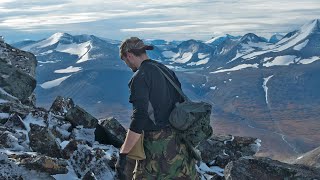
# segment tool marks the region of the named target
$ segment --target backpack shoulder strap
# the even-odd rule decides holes
[[[176,84],[177,83],[174,83],[172,79],[165,73],[163,71],[157,64],[153,63],[150,63],[153,65],[159,69],[159,70],[172,85],[178,92],[182,97],[183,95],[184,100],[186,101],[190,101],[190,100],[183,92]]]

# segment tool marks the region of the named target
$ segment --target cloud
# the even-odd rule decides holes
[[[121,29],[121,31],[126,32],[146,32],[150,31],[155,32],[165,32],[165,33],[169,32],[173,32],[191,29],[197,27],[201,26],[199,25],[185,25],[181,26],[163,26],[157,27],[143,28],[139,28],[125,29]]]
[[[109,33],[117,34],[117,39],[121,39],[133,33],[137,33],[149,38],[165,37],[169,39],[196,37],[199,39],[205,39],[217,34],[232,33],[235,35],[242,35],[249,32],[270,34],[278,32],[288,32],[297,28],[308,21],[319,17],[320,8],[320,4],[318,0],[307,0],[303,1],[293,0],[272,0],[268,1],[254,0],[243,0],[239,1],[231,0],[166,0],[158,1],[142,0],[138,1],[132,0],[110,0],[106,1],[100,0],[61,0],[57,2],[49,0],[1,0],[0,5],[0,28],[9,30],[13,29],[27,31],[40,31],[43,29],[52,29],[52,31],[77,31],[88,32],[88,24],[95,25],[90,27],[91,34],[97,34],[109,37],[115,37]]]

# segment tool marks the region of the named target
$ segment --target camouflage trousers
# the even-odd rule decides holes
[[[144,142],[144,148],[146,156],[146,160],[137,161],[133,174],[133,179],[142,180],[151,180],[155,179],[160,180],[165,180],[178,179],[189,180],[199,179],[199,177],[195,167],[195,161],[188,152],[186,146],[178,141],[174,132],[169,128],[157,132],[145,133]]]

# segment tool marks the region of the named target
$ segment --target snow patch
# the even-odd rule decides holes
[[[263,66],[268,67],[275,66],[284,65],[288,65],[294,63],[294,61],[296,57],[297,56],[290,55],[287,55],[283,56],[279,56],[275,57],[275,59],[273,61],[265,63],[264,65],[263,63]]]
[[[10,117],[10,114],[8,113],[0,113],[0,119],[6,119]]]
[[[189,66],[198,65],[202,65],[208,63],[209,59],[210,58],[206,58],[201,60],[200,60],[196,62],[192,62],[187,64]]]
[[[314,56],[308,59],[304,59],[298,61],[300,62],[297,63],[305,64],[309,64],[315,61],[320,60],[320,57]]]
[[[300,156],[296,159],[298,160],[303,158],[305,156]]]
[[[265,57],[263,62],[265,62],[273,58],[274,57]]]
[[[7,103],[9,101],[2,99],[0,99],[0,104]]]
[[[16,100],[18,100],[18,98],[10,94],[0,87],[0,93],[12,98]]]
[[[187,71],[187,69],[185,69],[179,66],[166,65],[164,65],[170,69],[173,69],[175,71]]]
[[[78,140],[83,140],[91,143],[92,145],[95,141],[95,133],[94,135],[95,128],[83,128],[83,126],[77,126],[73,131],[72,135],[73,134],[75,135],[75,139]]]
[[[218,73],[222,72],[235,71],[247,68],[258,68],[259,63],[258,65],[257,63],[255,64],[242,64],[229,69],[222,69],[217,71],[211,72],[209,73]]]
[[[87,44],[87,45],[82,52],[84,52],[84,54],[82,54],[80,58],[76,63],[80,63],[90,60],[89,56],[89,52],[92,47],[91,43]]]
[[[43,48],[57,43],[63,35],[63,33],[59,33],[61,32],[57,33],[56,33],[51,36],[47,39],[40,42],[42,43],[38,44],[36,45],[40,48]]]
[[[62,61],[60,60],[57,60],[53,61],[38,61],[38,63],[45,64],[50,64],[48,63],[52,64],[55,63]]]
[[[223,173],[224,171],[225,170],[217,166],[213,166],[209,167],[203,162],[201,160],[199,167],[197,169],[200,174],[203,175],[206,173],[210,173],[210,174],[214,173],[218,174],[218,175],[223,177],[224,175]]]
[[[224,144],[227,144],[227,142],[232,142],[234,140],[234,136],[232,136],[230,140],[228,140],[224,141]]]
[[[266,78],[263,78],[264,80],[262,87],[264,88],[266,103],[268,105],[269,105],[268,98],[268,89],[267,84],[271,77],[273,77],[273,75],[270,76]]]
[[[174,58],[179,56],[179,54],[175,53],[172,51],[163,51],[162,54],[165,58]]]
[[[89,53],[88,53],[92,47],[92,45],[90,41],[85,42],[80,44],[75,43],[69,44],[58,44],[57,48],[54,50],[61,52],[70,53],[68,54],[77,55],[80,59],[75,63],[81,63],[86,61],[89,60]]]
[[[119,149],[114,147],[113,145],[108,145],[100,144],[97,142],[95,142],[95,145],[94,143],[92,148],[95,149],[97,148],[102,149],[104,150],[106,155],[107,159],[112,159],[112,157],[117,156],[118,156],[119,152]]]
[[[60,143],[60,146],[62,150],[68,145],[70,141],[64,141]]]
[[[302,43],[295,46],[294,47],[293,49],[299,51],[305,47],[309,41],[308,39],[306,40]]]
[[[183,53],[181,58],[179,60],[179,58],[174,61],[177,63],[185,63],[191,60],[191,59],[193,55],[193,53],[189,52],[185,53]]]
[[[44,83],[40,84],[40,86],[44,89],[48,89],[58,86],[65,80],[71,76],[70,74],[69,76],[65,76],[61,78],[56,79],[51,81],[48,81]]]
[[[243,53],[239,53],[238,49],[237,52],[237,53],[235,57],[229,61],[228,60],[227,64],[235,60],[244,55]]]
[[[80,67],[76,67],[70,66],[65,69],[63,69],[55,70],[54,73],[72,73],[77,72],[83,69]]]
[[[43,56],[49,54],[53,52],[53,50],[48,50],[50,51],[43,52],[38,54],[37,56]]]
[[[28,114],[26,118],[22,121],[26,128],[27,132],[31,131],[30,130],[30,124],[33,123],[31,124],[36,124],[40,126],[46,127],[46,125],[43,119],[41,118],[39,118],[33,117],[31,113],[29,114]]]
[[[203,59],[207,57],[209,54],[199,53],[198,52],[198,57],[199,59]]]
[[[261,141],[262,142],[260,139],[256,139],[255,142],[255,144],[250,144],[251,149],[255,152],[257,153],[260,149],[261,145]]]

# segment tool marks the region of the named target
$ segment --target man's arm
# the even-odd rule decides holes
[[[135,132],[130,130],[129,128],[124,142],[120,150],[120,154],[128,154],[130,151],[132,149],[139,139],[141,135],[142,134],[136,133]]]

